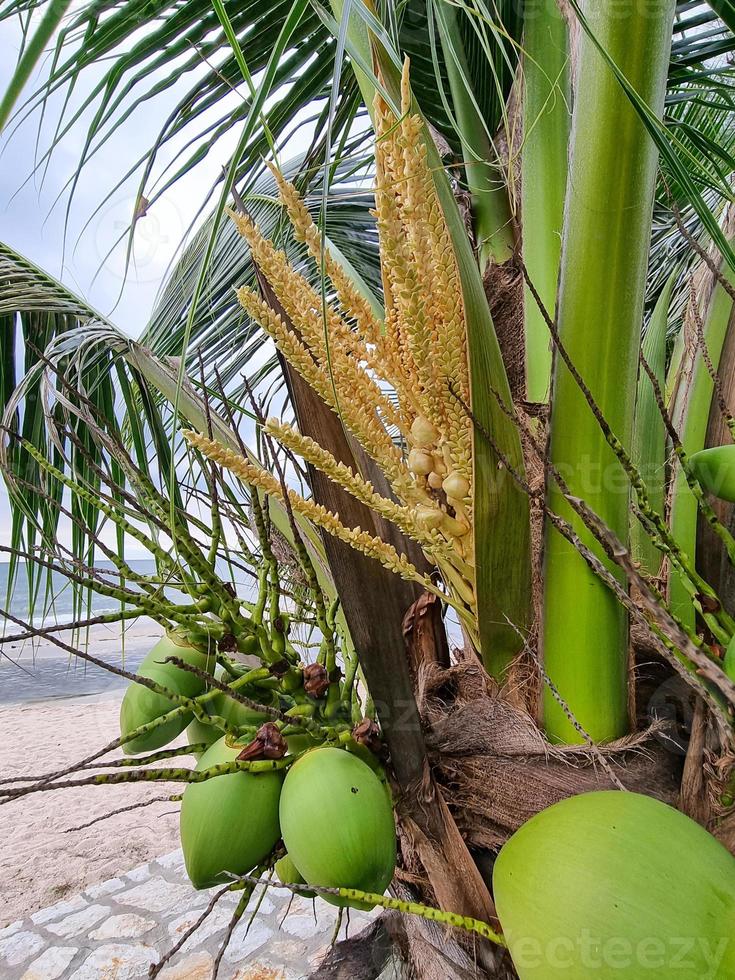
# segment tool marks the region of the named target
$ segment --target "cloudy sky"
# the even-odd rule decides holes
[[[168,111],[182,94],[179,87],[142,109],[86,164],[70,204],[66,189],[79,161],[90,116],[89,111],[64,137],[49,158],[43,158],[59,116],[61,96],[51,99],[39,132],[41,114],[37,109],[18,127],[9,126],[0,145],[0,227],[2,239],[68,284],[126,332],[136,336],[144,326],[169,261],[193,215],[204,190],[227,157],[235,138],[223,140],[209,161],[169,192],[140,224],[136,237],[132,267],[125,273],[125,244],[109,251],[129,223],[136,197],[137,177],[116,190],[112,189],[135,159],[153,140]],[[15,23],[0,24],[0,86],[4,87],[12,73],[20,36]],[[92,68],[81,79],[73,106],[78,105],[100,75]],[[162,156],[162,165],[171,158]]]
[[[165,117],[193,81],[190,76],[148,106],[137,110],[131,120],[85,165],[70,204],[67,185],[75,173],[84,143],[89,112],[65,135],[50,157],[44,157],[59,117],[61,96],[51,99],[42,126],[40,110],[35,110],[19,126],[10,125],[0,141],[0,239],[64,282],[130,336],[138,336],[146,323],[167,269],[208,188],[226,163],[238,135],[234,132],[223,138],[205,162],[166,193],[138,224],[131,266],[126,270],[126,241],[114,245],[128,226],[137,196],[137,176],[114,190],[123,173],[153,141]],[[0,90],[4,90],[17,58],[21,31],[14,22],[0,24]],[[8,504],[4,488],[0,489],[0,543],[7,544],[9,531]],[[79,84],[74,106],[78,105],[100,76],[90,69]],[[163,154],[157,173],[172,158]],[[34,89],[30,82],[27,95]]]

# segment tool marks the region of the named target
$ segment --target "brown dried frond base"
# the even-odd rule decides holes
[[[469,846],[497,850],[511,834],[535,813],[569,796],[593,790],[617,788],[600,760],[603,758],[627,790],[643,792],[676,806],[679,793],[681,760],[673,756],[656,737],[658,730],[654,727],[603,747],[550,745],[531,717],[509,701],[487,676],[480,665],[464,663],[444,671],[434,665],[425,669],[421,685],[421,712],[435,775],[458,825]],[[454,695],[451,704],[433,695],[437,691],[446,692],[450,687]]]
[[[722,754],[708,746],[704,751],[703,766],[708,806],[708,828],[712,834],[718,838],[731,853],[735,854],[735,806],[729,802],[733,797],[732,789],[735,778],[735,754]]]
[[[524,284],[522,274],[512,258],[503,264],[489,264],[484,275],[484,287],[507,373],[513,400],[516,404],[525,397],[525,357],[523,311],[523,294]]]

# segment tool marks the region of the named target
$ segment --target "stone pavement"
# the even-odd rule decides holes
[[[215,890],[195,892],[186,877],[181,852],[175,851],[111,880],[89,887],[84,893],[37,912],[0,930],[0,979],[5,980],[136,980],[148,977],[148,967],[170,949],[205,910]],[[263,892],[257,888],[247,911],[233,933],[219,971],[220,980],[299,980],[315,969],[330,946],[339,910],[320,900],[308,901],[276,887],[268,889],[250,926],[249,918]],[[160,980],[210,980],[213,964],[239,896],[227,892],[203,924],[159,974]],[[369,920],[369,914],[353,911],[344,916],[339,938],[359,932]]]

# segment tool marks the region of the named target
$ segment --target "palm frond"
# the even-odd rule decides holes
[[[250,432],[249,415],[235,402],[200,394],[188,380],[180,388],[176,363],[161,359],[123,333],[63,285],[7,246],[0,246],[0,322],[3,356],[0,374],[3,413],[0,464],[12,503],[10,588],[18,568],[17,555],[31,556],[25,564],[32,605],[45,599],[51,603],[51,565],[58,560],[89,569],[98,554],[111,559],[110,542],[118,541],[112,553],[125,564],[125,542],[149,543],[152,557],[162,530],[160,517],[149,526],[151,497],[170,501],[171,514],[187,515],[190,501],[202,501],[202,488],[211,477],[205,464],[188,452],[179,429],[187,423],[202,431],[214,431],[221,442],[239,449],[240,442],[228,419]],[[319,540],[311,528],[304,526],[301,534],[311,550],[324,585],[330,586]],[[241,487],[227,495],[228,506],[243,528],[248,525],[247,496]],[[273,525],[288,541],[292,536],[291,525],[281,507],[271,505]],[[15,351],[26,347],[23,376],[16,378]],[[84,602],[84,589],[77,583],[77,608]]]
[[[69,132],[84,119],[87,129],[75,177],[68,186],[69,202],[73,199],[80,172],[121,128],[133,126],[137,113],[146,109],[162,122],[153,145],[122,161],[118,178],[108,196],[128,180],[138,179],[139,193],[152,206],[171,186],[198,165],[248,114],[254,99],[213,7],[207,3],[183,5],[169,0],[143,21],[135,3],[117,5],[89,2],[74,10],[58,35],[46,78],[16,112],[16,125],[27,118],[41,120],[54,95],[62,101],[48,145],[42,148],[36,166],[42,172]],[[327,98],[334,65],[334,43],[316,14],[307,7],[268,87],[270,97],[261,125],[246,144],[238,162],[240,173],[247,173],[269,149],[269,138],[277,145],[289,137],[307,110],[318,113],[318,104]],[[251,0],[227,7],[228,13],[252,78],[259,79],[293,6],[289,0],[267,5]],[[44,9],[52,0],[30,5],[26,0],[6,0],[0,4],[0,21],[24,11]],[[348,74],[340,94],[340,105],[354,103],[355,80]],[[348,124],[350,115],[338,115],[338,123]],[[85,93],[76,103],[71,96],[80,90]]]
[[[242,396],[242,385],[229,386],[245,371],[252,387],[271,386],[272,395],[281,389],[282,378],[274,350],[260,328],[249,319],[237,301],[234,288],[246,285],[256,288],[256,275],[251,256],[231,222],[227,221],[220,226],[207,279],[191,324],[191,338],[186,357],[191,365],[202,364],[209,377],[216,365],[219,376],[235,400]],[[328,198],[326,233],[332,250],[357,270],[373,298],[381,296],[380,268],[375,224],[370,212],[374,201],[364,160],[346,160],[338,165],[331,176]],[[203,254],[211,233],[213,218],[208,218],[172,270],[140,340],[160,356],[180,356]],[[280,238],[291,259],[312,282],[319,282],[319,270],[305,260],[304,253],[290,235],[280,236],[279,231],[284,219],[273,176],[264,166],[251,176],[238,196],[267,237]],[[322,203],[322,172],[309,181],[305,201],[317,222]],[[284,172],[291,180],[304,171],[303,157],[284,165]]]

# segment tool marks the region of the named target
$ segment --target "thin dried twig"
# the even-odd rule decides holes
[[[90,763],[79,766],[77,771],[91,770],[105,768],[139,768],[153,763],[180,756],[194,755],[207,749],[207,743],[192,743],[172,749],[165,749],[143,756],[133,758],[128,757],[97,763]],[[16,783],[39,782],[52,778],[54,774],[49,773],[38,775],[27,775],[0,779],[0,787]]]
[[[117,815],[146,807],[156,803],[165,802],[178,802],[183,797],[179,794],[176,795],[157,797],[118,808],[97,817],[83,824],[68,828],[63,832],[68,833],[76,832],[87,829],[96,824]]]
[[[723,274],[719,267],[707,250],[694,239],[686,227],[682,219],[680,210],[673,198],[670,203],[677,227],[684,238],[693,250],[701,259],[715,278],[718,284],[724,289],[728,296],[735,301],[735,289]]]

